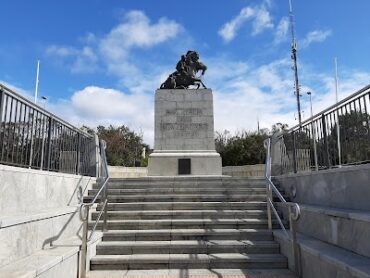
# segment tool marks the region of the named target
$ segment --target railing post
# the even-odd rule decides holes
[[[265,169],[265,178],[269,180],[270,182],[271,176],[271,138],[269,138],[264,141],[264,146],[266,150]],[[271,189],[271,185],[268,181],[266,189],[266,196],[268,223],[268,229],[272,231],[272,222],[271,211],[270,202],[272,194]]]
[[[328,168],[330,168],[330,161],[329,148],[327,136],[326,125],[325,115],[323,114],[321,119],[322,121],[323,136],[325,148],[325,163]]]
[[[3,121],[3,114],[4,108],[5,98],[5,94],[3,90],[4,89],[0,89],[0,123],[4,122]]]
[[[105,204],[104,209],[104,214],[103,227],[103,231],[107,231],[107,219],[108,203],[108,183],[105,187],[104,192],[104,200]]]
[[[297,164],[296,149],[296,144],[295,135],[293,131],[292,133],[291,136],[292,134],[293,146],[293,169],[294,173],[297,173]]]
[[[96,175],[97,179],[99,177],[101,177],[101,169],[100,152],[100,144],[99,139],[97,134],[94,135],[95,147],[95,159]]]
[[[52,127],[53,121],[51,117],[49,117],[49,121],[48,126],[49,127],[48,132],[48,137],[47,148],[48,152],[47,163],[47,171],[51,170],[50,169],[51,161],[51,143],[52,131]]]
[[[313,137],[314,156],[315,170],[316,171],[318,171],[318,157],[317,152],[316,135],[316,122],[314,121],[312,121],[311,126],[311,133]]]
[[[268,182],[267,191],[267,208],[268,224],[268,229],[271,230],[272,230],[272,217],[270,203],[270,199],[272,203],[272,191],[271,186]]]
[[[293,219],[292,206],[289,205],[288,208],[289,219],[290,229],[291,240],[291,244],[293,259],[294,266],[295,272],[299,277],[300,275],[300,260],[298,246],[296,236],[296,221]]]
[[[81,251],[80,260],[80,278],[86,278],[86,273],[87,255],[87,251],[88,231],[88,226],[89,210],[89,206],[85,206],[84,208],[86,213],[83,222],[82,239],[81,248],[80,253]]]
[[[5,104],[5,93],[2,88],[1,90],[0,88],[0,130],[2,130],[2,135],[0,132],[0,136],[2,139],[0,138],[0,144],[1,142],[0,151],[0,161],[2,160],[4,149],[4,142],[3,142],[5,138],[5,119],[6,115],[5,114],[3,119],[3,116]]]
[[[41,120],[42,121],[41,124],[42,137],[41,154],[40,170],[43,170],[44,166],[44,156],[45,140],[45,131],[46,133],[45,129],[47,125],[46,126],[46,121],[45,117],[42,117]]]
[[[36,116],[35,118],[36,110],[34,109],[32,109],[32,124],[30,138],[31,136],[30,149],[29,164],[29,168],[32,168],[32,164],[34,148],[34,133],[37,133],[33,131],[37,128],[37,125],[35,128],[35,124]]]
[[[109,176],[107,165],[108,164],[104,163],[106,160],[106,148],[107,146],[105,141],[104,140],[100,140],[100,148],[101,156],[99,157],[102,157],[104,161],[101,164],[101,166],[105,169],[102,169],[102,174],[105,178]],[[104,194],[104,200],[105,204],[104,209],[104,216],[103,231],[107,231],[107,220],[108,202],[108,188],[109,184],[108,183],[105,185]]]
[[[76,161],[77,159],[76,164],[76,171],[75,169],[77,176],[80,172],[80,155],[81,151],[80,149],[81,147],[80,140],[81,142],[80,137],[80,133],[77,133],[77,152]]]

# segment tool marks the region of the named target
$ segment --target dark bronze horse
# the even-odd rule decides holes
[[[205,89],[206,87],[200,78],[195,75],[199,72],[197,71],[202,71],[201,75],[205,75],[204,74],[207,68],[203,63],[199,62],[199,56],[197,52],[193,51],[188,51],[186,56],[182,56],[180,61],[178,62],[176,67],[177,71],[176,71],[169,75],[169,76],[165,82],[161,84],[160,89],[187,89],[193,85],[197,86],[197,90],[201,84]]]

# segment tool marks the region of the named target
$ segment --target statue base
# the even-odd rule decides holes
[[[161,152],[155,151],[149,157],[148,176],[167,176],[190,175],[222,175],[222,166],[221,159],[220,155],[216,152],[202,151],[187,151],[169,152],[165,151]]]
[[[215,151],[214,136],[213,97],[211,89],[162,89],[156,91],[155,100],[155,137],[154,152],[149,156],[148,173],[149,176],[166,176],[189,175],[222,175],[222,165],[220,155]]]

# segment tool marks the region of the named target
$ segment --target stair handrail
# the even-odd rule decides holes
[[[268,226],[269,229],[272,230],[272,220],[271,209],[275,216],[287,239],[291,241],[294,268],[297,275],[300,276],[300,259],[297,241],[296,228],[296,222],[300,216],[300,207],[298,203],[292,202],[287,202],[271,180],[271,169],[272,165],[271,158],[271,138],[267,138],[264,142],[264,146],[266,150],[265,177],[267,184],[267,204]],[[290,236],[287,231],[273,203],[273,192],[278,197],[281,202],[288,210],[289,221],[290,231]]]
[[[100,219],[104,212],[103,226],[102,230],[106,232],[107,226],[107,215],[108,193],[108,186],[109,176],[108,165],[106,155],[106,143],[104,140],[100,140],[100,157],[101,169],[99,178],[97,178],[97,182],[101,184],[101,185],[98,191],[94,196],[91,202],[87,203],[83,203],[80,205],[79,214],[83,229],[82,234],[81,252],[80,269],[80,278],[86,278],[87,251],[87,244],[91,239],[96,229]],[[100,206],[101,204],[100,212],[96,219],[93,227],[88,236],[89,228],[89,210],[95,203],[102,193],[102,197],[100,200]]]

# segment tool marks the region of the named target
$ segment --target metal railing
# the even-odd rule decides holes
[[[107,218],[108,196],[108,185],[109,177],[108,166],[106,156],[106,143],[104,140],[100,140],[100,149],[101,171],[100,169],[101,176],[96,180],[100,184],[98,192],[94,196],[91,202],[81,204],[79,212],[80,212],[80,218],[83,224],[81,249],[80,262],[80,278],[85,278],[86,276],[87,253],[87,244],[91,239],[96,229],[103,214],[103,225],[102,230],[105,231],[107,227]],[[100,211],[89,234],[89,214],[90,208],[94,205],[98,198],[100,199]]]
[[[274,164],[280,164],[280,169],[277,174],[295,173],[305,171],[326,169],[348,165],[370,163],[370,85],[317,114],[279,136],[274,144],[279,148],[278,157],[274,158]]]
[[[68,123],[0,83],[0,164],[59,172],[96,176],[95,148],[95,137]]]
[[[286,201],[274,184],[271,179],[271,139],[269,138],[264,141],[264,144],[266,151],[265,178],[267,183],[267,207],[268,223],[268,227],[271,231],[273,229],[272,220],[272,215],[271,211],[273,212],[277,220],[287,239],[290,240],[292,248],[292,255],[295,272],[299,277],[300,273],[300,258],[296,236],[296,222],[300,216],[300,206],[296,203]],[[288,212],[289,223],[290,229],[290,234],[288,233],[280,216],[274,205],[273,194],[277,196],[281,203],[283,205],[287,208]]]

